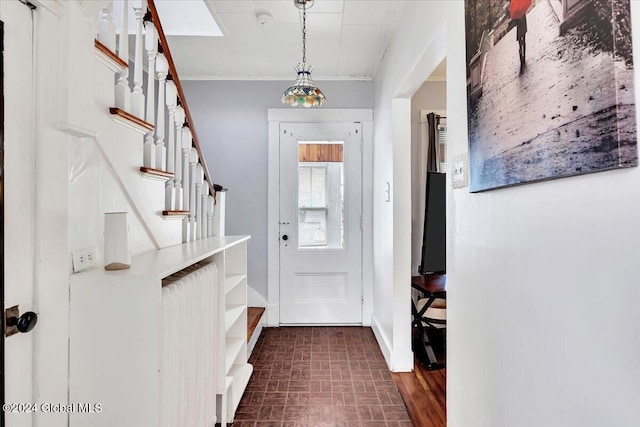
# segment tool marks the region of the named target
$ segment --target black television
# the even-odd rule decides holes
[[[422,275],[438,273],[442,274],[446,273],[446,173],[427,172],[426,188],[425,209],[421,263],[419,270]]]

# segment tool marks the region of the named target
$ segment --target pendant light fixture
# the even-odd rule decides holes
[[[294,5],[302,10],[302,43],[303,49],[302,62],[293,68],[297,71],[297,77],[293,85],[286,90],[282,96],[282,102],[294,106],[303,106],[307,108],[324,104],[327,101],[320,89],[316,87],[311,77],[311,73],[314,67],[306,64],[306,10],[313,5],[314,0],[294,0]]]

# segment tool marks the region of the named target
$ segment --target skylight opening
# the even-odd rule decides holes
[[[155,4],[161,21],[164,32],[167,36],[192,36],[215,37],[222,37],[223,33],[209,10],[203,0],[155,0]],[[133,8],[140,4],[140,0],[129,0],[128,30],[130,35],[135,34],[136,30],[136,22]],[[120,32],[122,15],[122,0],[115,0],[113,3],[113,16],[114,24],[118,33]]]

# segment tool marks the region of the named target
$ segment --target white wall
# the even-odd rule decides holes
[[[446,111],[446,81],[425,81],[411,99],[411,149],[412,209],[412,264],[411,268],[412,274],[417,274],[421,262],[424,214],[425,182],[422,171],[426,171],[426,165],[422,163],[425,157],[423,154],[426,147],[422,147],[421,117],[421,111],[435,112]]]
[[[471,195],[467,189],[448,190],[448,347],[447,390],[448,425],[455,427],[614,426],[633,427],[640,421],[640,321],[640,270],[636,259],[640,246],[640,169],[632,168],[562,179]],[[401,159],[388,160],[391,153],[391,99],[396,95],[406,96],[407,80],[412,80],[413,64],[422,67],[439,37],[442,22],[446,24],[448,141],[451,155],[467,152],[464,19],[463,1],[409,1],[396,34],[375,82],[375,168],[374,206],[376,210],[374,311],[386,331],[395,329],[394,318],[384,306],[393,293],[394,254],[389,252],[394,234],[400,229],[389,204],[383,203],[384,182],[393,179]],[[636,47],[640,41],[640,3],[631,1]],[[635,62],[640,65],[640,57],[636,48]]]
[[[34,63],[35,76],[34,141],[6,140],[6,148],[12,152],[25,151],[32,144],[35,148],[32,158],[33,178],[16,184],[14,175],[7,173],[7,182],[12,191],[19,190],[34,202],[33,208],[22,213],[31,226],[21,234],[31,233],[34,247],[33,260],[25,259],[25,269],[33,271],[33,302],[27,304],[21,302],[21,311],[32,310],[39,314],[39,322],[34,331],[24,337],[33,341],[33,353],[24,357],[33,361],[33,402],[67,403],[69,394],[69,370],[75,367],[69,360],[69,292],[72,250],[90,246],[96,246],[98,258],[97,268],[101,268],[104,211],[130,210],[131,249],[134,254],[181,242],[181,227],[179,223],[165,222],[160,215],[164,202],[164,187],[141,177],[138,170],[142,163],[142,136],[113,122],[107,108],[113,105],[114,74],[95,60],[96,8],[100,2],[35,1],[38,7],[31,14],[34,24]],[[54,427],[69,425],[66,413],[40,413],[33,414],[34,424]],[[5,60],[7,87],[17,84],[11,77],[20,63],[10,54]],[[21,245],[16,239],[6,239],[6,251],[10,252]],[[25,284],[6,283],[7,289]],[[7,383],[8,390],[14,387],[15,383]],[[18,3],[18,7],[27,10],[27,6]],[[15,345],[16,340],[7,342],[8,346]],[[114,315],[118,315],[117,307],[113,307]]]
[[[226,200],[226,231],[227,235],[248,234],[252,236],[248,246],[248,266],[249,286],[267,300],[267,199],[268,133],[267,108],[285,108],[280,101],[281,93],[293,82],[285,81],[184,81],[183,85],[196,128],[213,180],[229,189]],[[372,82],[344,81],[315,82],[327,97],[327,104],[323,108],[373,108]]]

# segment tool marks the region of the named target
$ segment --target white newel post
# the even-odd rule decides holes
[[[174,186],[175,210],[182,210],[183,204],[182,177],[182,138],[183,132],[182,132],[185,120],[185,113],[182,106],[178,105],[175,111],[175,133],[176,137],[174,158],[175,162],[174,171],[175,174],[173,182]]]
[[[136,20],[135,50],[134,69],[134,85],[131,97],[131,113],[136,117],[144,119],[145,115],[145,96],[143,92],[143,18],[146,12],[147,6],[147,0],[139,0],[139,7],[133,7],[134,13]]]
[[[128,80],[129,72],[128,67],[125,67],[122,71],[118,72],[118,78],[115,90],[115,101],[116,107],[130,113],[130,101],[131,93]],[[118,56],[128,64],[129,60],[128,27],[128,0],[122,0],[122,15],[120,33],[118,40]]]
[[[168,72],[168,64],[164,54],[161,53],[157,55],[156,62],[156,73],[158,80],[158,101],[157,118],[155,127],[156,137],[156,169],[166,171],[166,149],[164,139],[164,135],[165,127],[164,123],[165,113],[165,85]]]
[[[205,180],[202,187],[201,202],[201,217],[200,238],[203,239],[207,238],[208,234],[208,229],[207,202],[210,192],[210,188],[209,183]]]
[[[225,202],[226,192],[222,191],[218,191],[216,194],[216,204],[214,212],[213,221],[213,229],[214,235],[219,236],[225,236]]]
[[[207,237],[213,237],[214,235],[213,229],[213,225],[214,203],[214,196],[210,195],[209,195],[207,199],[207,226],[208,232]]]
[[[99,20],[98,39],[99,41],[113,52],[117,51],[116,50],[116,31],[115,26],[113,22],[113,2],[109,1],[105,7],[101,11],[101,15]]]
[[[204,173],[202,166],[199,162],[196,167],[196,177],[195,181],[196,185],[195,196],[196,219],[195,240],[201,239],[202,219],[202,207],[201,198],[202,194]]]
[[[167,80],[166,85],[166,103],[168,111],[168,125],[167,129],[168,133],[167,144],[167,151],[166,172],[175,173],[175,113],[177,105],[177,89],[175,83],[171,80]],[[173,179],[169,179],[165,185],[165,208],[170,211],[175,210],[175,189]]]
[[[197,150],[191,148],[189,162],[190,160],[189,197],[189,208],[190,212],[189,221],[189,241],[195,241],[196,210],[196,166],[198,161],[198,157]]]
[[[155,111],[155,62],[158,51],[158,36],[153,22],[149,21],[144,23],[145,29],[145,48],[147,53],[148,63],[148,77],[146,95],[146,112],[145,119],[148,123],[155,124],[155,119],[154,115]],[[154,131],[149,131],[145,138],[143,160],[143,166],[156,169],[156,153],[154,141]]]

